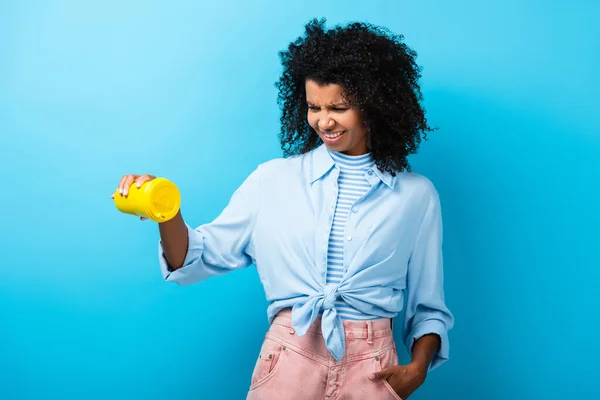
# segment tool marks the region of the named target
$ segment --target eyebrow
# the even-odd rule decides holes
[[[331,107],[346,107],[350,106],[346,103],[338,103],[336,104],[332,104],[327,107],[333,108]],[[309,101],[307,101],[307,103],[309,106],[313,106],[317,107],[314,104]]]

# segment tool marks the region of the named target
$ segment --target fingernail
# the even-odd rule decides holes
[[[122,189],[119,189],[118,193],[119,191],[119,195],[120,194],[124,193],[122,191]]]
[[[369,380],[373,380],[375,378],[374,374],[370,374],[368,377]]]

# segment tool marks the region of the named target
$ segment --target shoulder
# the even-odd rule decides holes
[[[297,155],[286,158],[282,157],[273,158],[258,164],[255,172],[259,174],[263,178],[271,178],[275,176],[279,176],[289,174],[293,172],[297,172],[301,170],[306,159],[309,153],[304,153],[306,154]]]
[[[439,200],[439,194],[433,182],[427,177],[421,174],[414,172],[402,172],[397,174],[397,184],[401,191],[409,191],[412,195],[416,195],[423,200],[429,199],[430,200]]]

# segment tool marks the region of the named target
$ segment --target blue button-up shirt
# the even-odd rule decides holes
[[[403,338],[409,352],[415,340],[428,333],[439,334],[442,344],[430,366],[431,370],[448,358],[449,348],[447,331],[453,326],[453,317],[444,302],[442,254],[442,222],[439,196],[432,183],[422,175],[406,172],[398,173],[394,176],[375,167],[364,174],[371,187],[353,206],[344,228],[344,276],[338,284],[326,284],[328,242],[337,198],[339,170],[324,144],[312,151],[295,157],[274,159],[259,165],[235,192],[226,207],[216,219],[193,229],[188,225],[189,247],[182,267],[172,272],[164,256],[162,246],[159,241],[159,260],[162,273],[166,281],[190,284],[252,265],[256,266],[269,303],[267,313],[270,324],[280,309],[292,307],[292,325],[299,335],[304,335],[317,316],[322,315],[322,331],[327,348],[337,361],[345,355],[345,340],[343,324],[336,311],[335,302],[338,297],[361,312],[378,317],[393,318],[401,311],[406,300],[403,324]]]

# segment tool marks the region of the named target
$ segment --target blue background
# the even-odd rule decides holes
[[[303,32],[303,25],[313,17],[327,17],[329,25],[363,19],[403,34],[424,67],[422,85],[430,124],[439,127],[412,160],[414,170],[431,178],[440,193],[444,212],[446,296],[457,322],[451,333],[451,360],[430,375],[412,399],[600,399],[597,359],[600,354],[598,281],[600,277],[599,234],[600,63],[600,3],[591,1],[475,1],[189,1],[104,1],[4,1],[0,6],[0,157],[2,225],[0,247],[0,399],[244,399],[256,357],[267,327],[265,296],[254,267],[186,288],[163,283],[157,263],[157,226],[118,212],[109,198],[123,174],[144,172],[171,178],[183,192],[182,210],[187,222],[196,226],[217,216],[235,189],[258,163],[281,155],[277,139],[279,115],[274,84],[281,70],[277,53]]]

